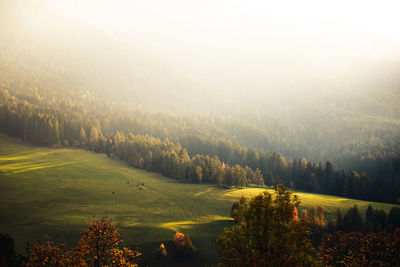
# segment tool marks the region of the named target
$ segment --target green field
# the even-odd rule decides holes
[[[266,189],[257,188],[237,189],[221,189],[212,185],[179,183],[170,178],[129,167],[122,161],[109,159],[104,155],[78,149],[53,149],[30,146],[16,139],[0,135],[0,232],[7,232],[14,238],[18,252],[24,253],[26,241],[32,241],[46,233],[60,240],[73,244],[78,240],[80,231],[91,218],[107,215],[113,218],[120,224],[122,236],[126,245],[136,244],[140,245],[157,244],[166,240],[170,240],[175,231],[179,231],[190,234],[194,244],[199,248],[198,253],[211,262],[218,258],[215,240],[225,226],[230,225],[229,216],[232,202],[243,195],[248,196],[255,195]],[[298,192],[304,208],[314,205],[323,205],[327,217],[332,217],[338,206],[344,211],[356,203],[363,213],[369,204],[388,211],[393,205],[380,203],[374,203],[324,195],[304,193]],[[137,183],[144,183],[142,190],[137,187]]]

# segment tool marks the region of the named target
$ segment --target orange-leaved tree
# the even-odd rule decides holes
[[[29,259],[28,263],[23,263],[23,265],[32,267],[41,266],[68,266],[70,261],[70,257],[68,253],[65,248],[66,248],[66,243],[58,243],[53,241],[50,236],[44,235],[42,239],[38,240],[35,244],[28,249],[27,254]]]
[[[177,260],[182,260],[186,258],[190,258],[194,249],[194,247],[189,235],[176,232],[173,237],[173,242],[177,250],[177,252],[176,256]]]
[[[88,223],[88,229],[81,232],[81,238],[76,247],[69,251],[64,251],[66,244],[63,243],[59,244],[52,242],[50,238],[46,237],[45,241],[36,244],[28,249],[28,254],[29,260],[26,266],[110,266],[137,266],[138,257],[142,254],[128,248],[120,248],[119,246],[122,242],[119,232],[118,226],[112,223],[112,219],[105,217],[100,218],[102,219],[94,220]]]

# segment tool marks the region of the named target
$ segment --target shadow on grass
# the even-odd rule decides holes
[[[224,228],[232,226],[232,221],[212,221],[214,222],[193,225],[190,229],[188,229],[182,232],[189,235],[195,248],[196,248],[191,257],[189,257],[183,260],[178,260],[176,257],[177,252],[172,242],[173,235],[176,233],[172,230],[149,227],[126,227],[120,230],[123,238],[132,235],[143,241],[131,243],[124,242],[124,246],[130,246],[134,248],[138,248],[143,254],[142,263],[143,266],[191,266],[189,267],[203,266],[207,264],[216,265],[220,257],[221,251],[216,242],[217,237],[222,233]],[[160,246],[163,242],[167,251],[167,256],[163,257],[159,257],[157,250]],[[146,237],[154,236],[155,231],[161,236],[160,241],[154,242],[146,242]],[[135,240],[135,238],[128,238],[131,239]]]

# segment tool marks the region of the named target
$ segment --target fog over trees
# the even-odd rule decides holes
[[[259,169],[264,181],[269,183],[282,182],[300,189],[363,198],[381,199],[382,192],[394,192],[399,187],[400,115],[400,44],[356,28],[330,23],[321,28],[310,28],[292,21],[276,20],[271,11],[253,13],[236,3],[221,17],[224,5],[208,3],[193,7],[177,1],[152,7],[146,4],[139,4],[130,10],[132,19],[127,16],[125,26],[111,12],[100,20],[108,5],[100,1],[97,17],[84,17],[85,6],[76,14],[61,2],[32,1],[28,5],[22,1],[4,1],[1,5],[0,48],[2,131],[38,145],[81,146],[95,151],[109,153],[118,148],[115,137],[118,132],[128,140],[135,140],[128,135],[148,135],[160,142],[167,138],[181,151],[185,150],[190,160],[198,154],[212,158],[217,155],[219,161],[233,167]],[[150,170],[164,171],[152,161],[155,151],[145,149],[140,157],[130,164]],[[342,180],[324,182],[322,176],[330,163]],[[199,164],[192,170],[198,181],[207,181],[204,167]],[[363,187],[377,189],[372,195],[363,189],[344,188],[355,179]],[[390,193],[385,201],[396,202],[396,193]],[[153,15],[158,14],[151,23],[144,19],[145,14]],[[273,163],[263,163],[263,157],[278,159]],[[172,11],[178,6],[187,13]]]

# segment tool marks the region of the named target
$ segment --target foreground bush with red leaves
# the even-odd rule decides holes
[[[364,234],[357,232],[346,233],[342,232],[337,232],[333,234],[329,234],[324,237],[319,250],[319,256],[322,266],[397,266],[400,262],[400,227],[392,233],[383,232]]]
[[[28,262],[23,264],[25,266],[83,266],[128,266],[132,267],[137,266],[138,257],[142,254],[128,248],[120,248],[119,245],[123,242],[120,238],[119,230],[118,226],[113,224],[111,219],[107,217],[103,218],[89,222],[88,228],[81,233],[81,238],[76,247],[71,250],[66,250],[66,244],[53,242],[50,237],[45,235],[44,238],[36,243],[28,249]]]

